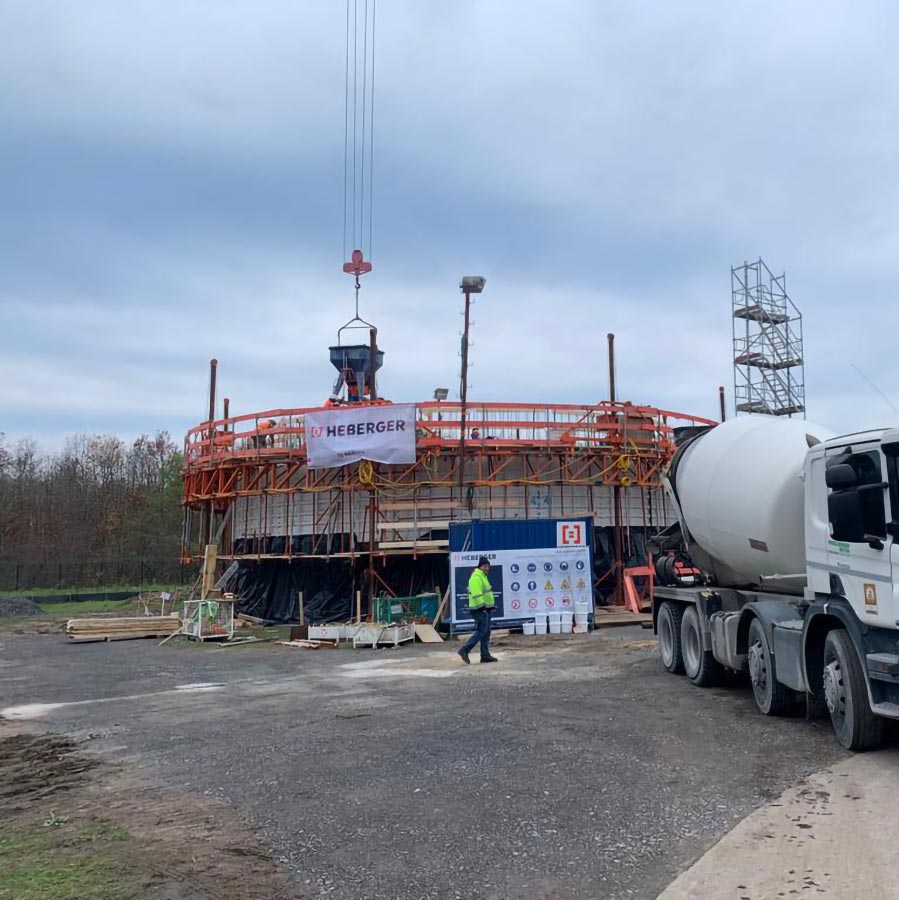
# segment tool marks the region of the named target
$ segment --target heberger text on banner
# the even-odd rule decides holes
[[[416,408],[414,404],[387,404],[375,406],[349,406],[305,414],[305,431],[308,468],[327,468],[343,466],[364,459],[389,464],[412,464],[416,458]]]

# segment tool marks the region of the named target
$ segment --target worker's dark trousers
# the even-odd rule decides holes
[[[481,660],[485,659],[490,656],[489,647],[489,642],[491,630],[491,611],[486,609],[478,609],[471,612],[476,626],[476,630],[462,648],[464,652],[469,653],[480,641],[481,647]]]

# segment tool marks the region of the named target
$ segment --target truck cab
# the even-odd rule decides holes
[[[801,643],[797,648],[803,677],[798,687],[828,708],[839,740],[851,749],[866,749],[879,743],[881,729],[876,717],[899,718],[899,430],[883,429],[838,437],[811,447],[804,468],[807,601]],[[842,661],[834,645],[839,638],[845,645]],[[848,713],[855,721],[845,721]]]
[[[805,522],[807,590],[810,599],[834,596],[845,599],[866,627],[899,628],[899,488],[899,431],[880,430],[839,437],[810,448],[805,465]]]

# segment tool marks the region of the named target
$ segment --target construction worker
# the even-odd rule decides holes
[[[499,661],[489,653],[489,641],[491,629],[491,618],[495,605],[494,594],[488,576],[490,565],[488,557],[482,555],[469,580],[468,587],[468,607],[476,626],[475,632],[458,652],[464,663],[470,664],[469,653],[479,642],[481,646],[481,663],[490,663]]]
[[[253,443],[256,448],[260,448],[269,447],[274,445],[274,435],[268,433],[277,426],[277,422],[273,419],[260,421],[257,425],[257,434],[253,439]]]

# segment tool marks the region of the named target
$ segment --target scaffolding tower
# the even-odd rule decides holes
[[[760,258],[732,268],[733,353],[734,357],[734,395],[736,412],[755,413],[792,417],[805,415],[804,357],[801,314],[786,292],[785,274],[775,275]]]

